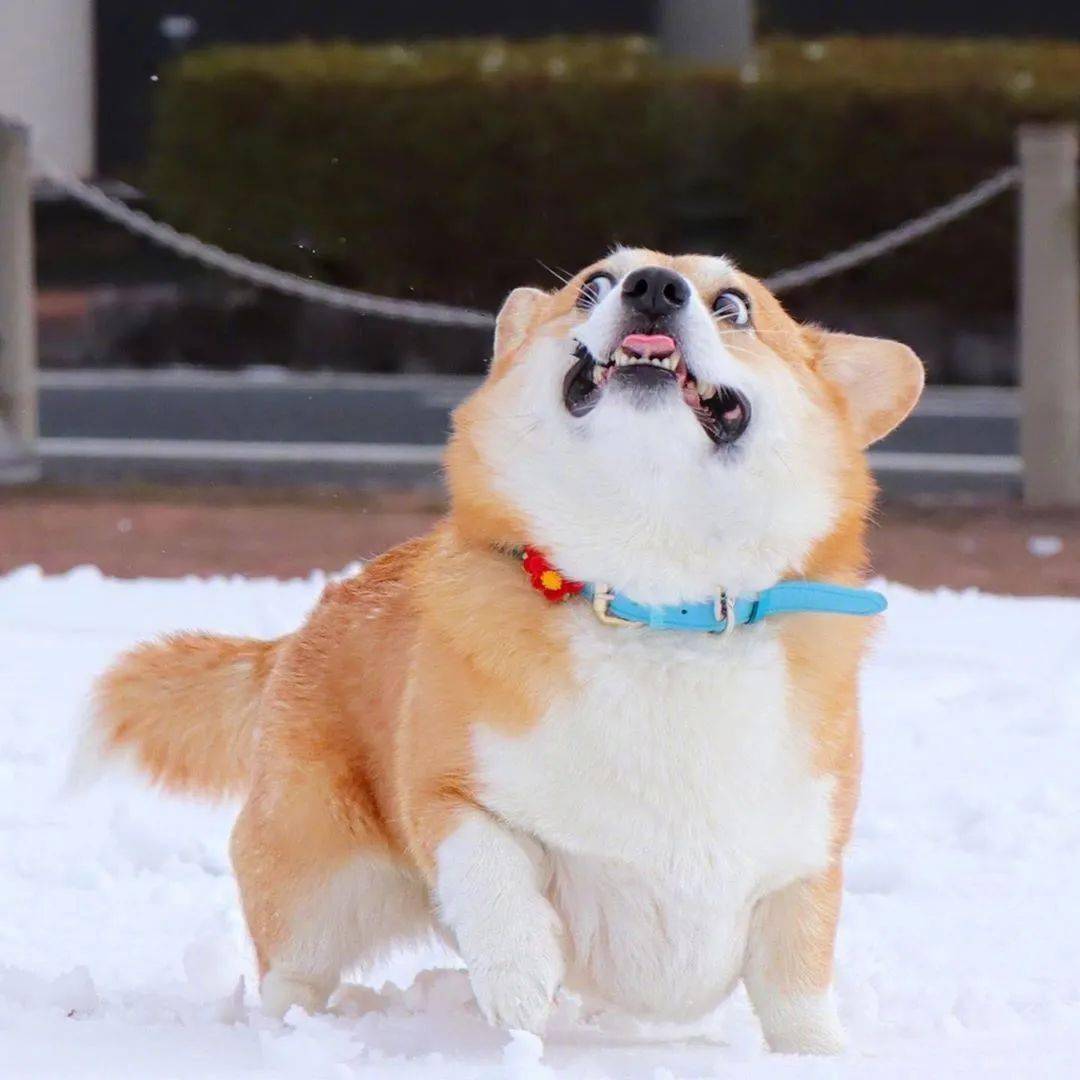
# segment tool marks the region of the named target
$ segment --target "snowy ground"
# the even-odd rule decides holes
[[[1080,601],[918,593],[891,586],[891,619],[865,675],[866,778],[856,842],[851,852],[839,954],[838,997],[855,1048],[835,1063],[766,1056],[741,995],[696,1030],[647,1030],[614,1016],[586,1022],[565,1002],[544,1045],[491,1031],[476,1017],[464,975],[440,952],[404,956],[363,980],[380,992],[352,991],[338,1016],[270,1022],[256,1011],[251,960],[224,851],[233,811],[167,800],[120,779],[74,802],[58,795],[71,738],[91,678],[119,649],[166,628],[195,627],[271,637],[297,624],[322,583],[239,580],[115,582],[87,569],[48,579],[28,568],[0,580],[0,1077],[298,1077],[631,1077],[1003,1077],[1075,1075],[1080,1030]]]

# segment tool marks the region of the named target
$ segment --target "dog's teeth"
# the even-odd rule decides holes
[[[641,356],[629,353],[620,347],[611,353],[609,364],[616,366],[639,365],[653,366],[672,371],[676,371],[680,362],[680,358],[678,353],[665,357],[651,357]]]
[[[709,383],[700,381],[697,385],[697,391],[700,399],[703,401],[710,399],[716,394],[716,387]]]

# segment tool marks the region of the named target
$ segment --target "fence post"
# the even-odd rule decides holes
[[[668,57],[740,69],[752,64],[754,57],[754,25],[752,0],[662,0],[659,5],[659,36],[663,53]]]
[[[1078,130],[1076,124],[1022,125],[1018,136],[1021,173],[1019,295],[1019,319],[1021,402],[1021,447],[1024,471],[1024,500],[1031,505],[1080,506],[1080,247],[1078,243]]]
[[[37,346],[34,286],[33,236],[29,133],[23,125],[0,116],[0,483],[33,480],[39,471],[34,452],[37,436]]]

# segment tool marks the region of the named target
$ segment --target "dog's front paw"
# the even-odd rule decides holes
[[[486,1019],[494,1025],[508,1029],[518,1029],[542,1035],[553,1005],[554,995],[562,976],[561,968],[548,964],[539,964],[522,958],[518,961],[481,965],[470,972],[471,981],[478,1005]]]
[[[491,934],[485,948],[475,952],[469,961],[469,976],[478,1005],[489,1022],[499,1027],[525,1030],[537,1034],[542,1034],[553,1005],[554,996],[564,976],[564,961],[554,913],[545,902],[542,909],[513,927],[506,926],[502,934]]]

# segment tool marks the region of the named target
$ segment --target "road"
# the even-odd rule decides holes
[[[338,483],[354,486],[434,485],[451,410],[477,382],[469,378],[435,376],[301,375],[272,372],[221,373],[104,371],[42,374],[41,383],[41,449],[46,477],[60,481],[111,479],[174,480],[263,483]],[[969,489],[1015,492],[1020,478],[1016,392],[1008,389],[929,388],[913,417],[873,450],[872,461],[885,490],[901,493]]]

